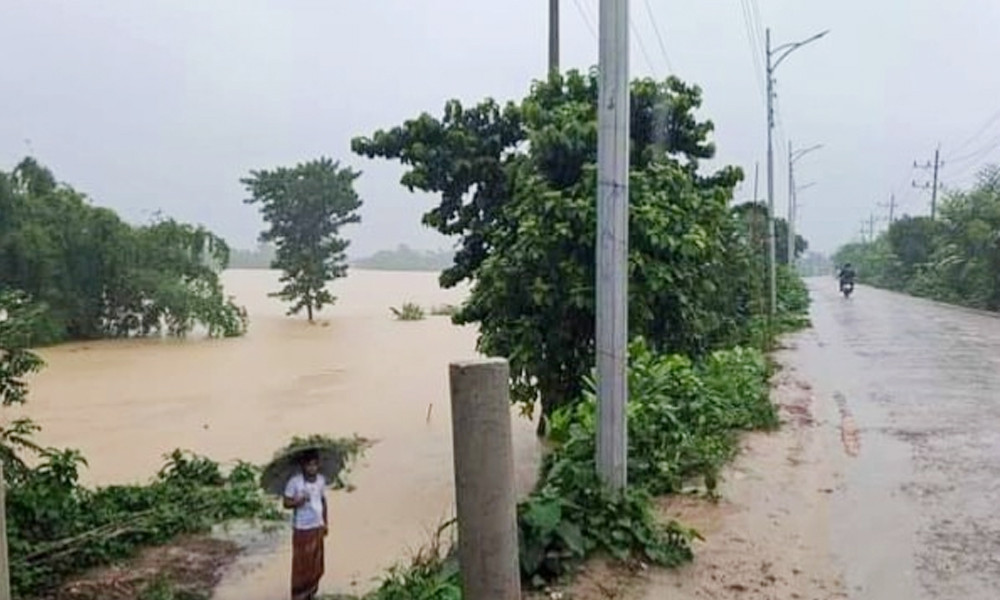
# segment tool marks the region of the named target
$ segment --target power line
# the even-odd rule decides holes
[[[649,0],[643,0],[647,13],[652,25],[662,54],[668,70],[668,72],[673,73],[674,69],[671,63],[662,34],[649,2]]]
[[[985,145],[970,153],[957,157],[949,158],[949,161],[952,165],[956,163],[961,164],[971,160],[976,161],[991,153],[999,147],[1000,147],[1000,135],[998,135]]]
[[[765,77],[762,58],[760,52],[761,44],[755,32],[752,22],[751,12],[746,0],[740,0],[747,40],[750,48],[752,64],[756,73],[755,81],[765,105],[767,104],[766,91],[763,84]]]
[[[594,39],[598,39],[597,32],[588,13],[583,7],[580,0],[573,0],[577,10],[581,18],[591,33]]]
[[[643,56],[644,60],[654,77],[655,77],[657,71],[653,64],[646,46],[640,33],[630,16],[629,21],[629,25]]]
[[[991,126],[1000,119],[1000,110],[998,110],[980,127],[978,131],[959,146],[954,149],[953,152],[958,152],[966,148],[982,136],[987,130]]]
[[[763,20],[760,12],[758,0],[749,0],[755,25],[758,39],[764,38],[764,33]]]

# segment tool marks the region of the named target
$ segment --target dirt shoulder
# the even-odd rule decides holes
[[[742,453],[726,471],[720,487],[721,500],[715,503],[699,497],[674,496],[660,500],[658,509],[665,520],[672,518],[697,529],[706,539],[695,544],[695,562],[675,570],[650,569],[631,572],[604,564],[594,564],[560,597],[566,600],[663,600],[745,599],[750,600],[829,600],[846,598],[843,583],[830,554],[830,498],[839,484],[835,457],[843,453],[840,426],[835,407],[822,406],[807,383],[799,379],[781,352],[777,358],[785,367],[775,378],[775,400],[780,406],[782,429],[772,433],[750,433],[742,441]]]
[[[72,580],[59,589],[45,596],[43,600],[133,600],[142,597],[144,591],[151,598],[169,597],[174,598],[208,599],[219,581],[224,570],[233,563],[240,550],[236,543],[217,539],[207,536],[191,536],[178,539],[168,545],[146,549],[134,558],[115,565],[96,569]],[[155,594],[156,587],[164,587],[160,596]],[[172,595],[164,594],[167,589]]]

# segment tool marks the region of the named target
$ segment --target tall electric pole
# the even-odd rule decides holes
[[[559,31],[560,27],[559,18],[559,0],[549,0],[549,39],[548,52],[549,76],[560,73],[559,38]]]
[[[787,257],[788,265],[793,266],[795,262],[796,223],[798,210],[797,193],[800,188],[795,183],[794,170],[794,166],[797,161],[804,156],[809,153],[822,148],[823,144],[818,144],[807,148],[794,151],[791,141],[789,141],[788,176],[789,176],[788,189],[789,200],[788,211],[788,229],[787,234],[788,240]],[[813,185],[809,184],[801,189]]]
[[[940,162],[940,146],[935,151],[933,175],[932,201],[931,206],[931,217],[933,221],[936,217],[936,202],[938,190],[938,177]]]
[[[626,371],[627,365],[628,205],[629,133],[629,75],[628,0],[600,0],[599,47],[597,248],[596,315],[596,350],[598,393],[597,469],[601,478],[612,490],[619,491],[625,487],[627,479],[627,431],[626,412],[627,386]]]
[[[895,205],[896,207],[895,197],[894,193],[891,193],[889,202],[885,204],[879,204],[880,207],[884,208],[888,208],[888,222],[890,227],[894,223],[895,217]]]
[[[766,28],[766,88],[767,100],[766,104],[767,116],[767,184],[769,220],[768,224],[770,285],[770,315],[775,315],[777,306],[777,276],[774,199],[774,168],[773,145],[774,111],[773,105],[774,95],[774,72],[784,59],[791,53],[805,45],[824,37],[830,30],[825,31],[799,42],[784,44],[772,49],[770,29]]]
[[[786,258],[788,267],[791,268],[794,264],[795,242],[795,189],[793,163],[793,145],[790,139],[788,145],[788,206],[786,238],[786,248],[787,254]]]
[[[939,187],[939,168],[944,165],[940,160],[940,144],[935,150],[934,158],[933,162],[928,162],[922,165],[914,161],[914,168],[929,170],[933,170],[933,183],[920,185],[915,180],[912,187],[924,189],[931,188],[931,220],[936,218],[937,195]]]
[[[769,266],[769,314],[772,318],[776,314],[777,302],[777,276],[774,193],[773,135],[774,123],[774,112],[773,105],[774,95],[773,86],[774,82],[773,73],[770,29],[766,28],[766,73],[767,83],[766,87],[767,101],[766,105],[767,115],[767,168],[768,230]]]

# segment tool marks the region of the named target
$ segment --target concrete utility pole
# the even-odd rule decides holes
[[[559,10],[559,0],[549,0],[549,45],[548,49],[549,67],[549,75],[560,73],[559,38],[560,27]]]
[[[520,600],[520,580],[515,485],[509,395],[509,365],[503,358],[451,363],[450,369],[453,451],[459,554],[463,596],[469,600]]]
[[[795,258],[796,223],[798,208],[797,193],[799,189],[803,189],[813,184],[809,184],[800,188],[795,186],[794,169],[794,164],[801,158],[807,154],[823,147],[823,145],[819,144],[793,152],[792,142],[789,140],[789,150],[788,169],[789,181],[788,188],[789,192],[788,211],[788,226],[787,263],[790,267],[795,265]]]
[[[931,218],[933,221],[936,217],[937,194],[939,187],[939,169],[944,163],[940,161],[940,144],[935,151],[933,162],[928,162],[922,165],[914,161],[914,168],[929,170],[933,170],[933,183],[929,184],[925,183],[921,185],[914,181],[912,185],[916,188],[925,189],[931,188]]]
[[[627,318],[629,119],[629,75],[628,0],[600,0],[598,132],[598,157],[596,323],[596,346],[598,393],[597,469],[602,479],[612,490],[623,490],[627,480],[627,426],[625,413],[627,397]]]
[[[794,265],[795,243],[795,206],[795,189],[793,163],[793,145],[790,139],[788,145],[788,196],[786,242],[786,263],[790,269]]]
[[[766,57],[767,131],[767,182],[769,221],[768,225],[770,270],[770,312],[772,316],[776,313],[777,303],[777,277],[775,227],[774,194],[774,173],[773,142],[774,114],[773,101],[775,96],[774,89],[774,72],[784,59],[790,54],[803,46],[819,39],[826,35],[830,30],[825,31],[799,42],[784,44],[772,49],[770,29],[766,28]]]
[[[889,203],[880,203],[879,207],[888,209],[888,222],[890,226],[894,223],[895,207],[895,197],[894,193],[891,193]]]

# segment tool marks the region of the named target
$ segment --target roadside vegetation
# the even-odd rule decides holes
[[[630,311],[629,488],[619,496],[606,491],[595,470],[595,399],[593,390],[596,116],[595,76],[573,72],[535,85],[523,101],[502,106],[489,99],[469,108],[451,100],[440,119],[424,114],[398,127],[356,139],[352,147],[363,156],[400,160],[408,169],[401,182],[407,188],[440,194],[442,202],[423,217],[425,223],[459,239],[454,263],[441,274],[443,287],[469,282],[473,293],[452,317],[456,323],[479,325],[479,350],[511,360],[513,401],[528,414],[541,408],[544,434],[550,443],[535,490],[518,506],[521,572],[526,588],[541,588],[564,579],[588,558],[601,553],[620,560],[674,566],[692,559],[691,541],[699,534],[675,522],[661,522],[653,510],[652,497],[694,486],[713,496],[722,466],[737,452],[739,431],[777,427],[776,409],[769,400],[769,364],[766,354],[781,333],[805,326],[809,299],[803,282],[785,264],[780,267],[777,318],[766,318],[766,209],[758,204],[728,205],[742,172],[732,166],[703,175],[698,162],[713,157],[712,123],[696,118],[702,91],[673,77],[664,82],[638,80],[632,86],[632,147],[630,199]],[[365,600],[460,599],[458,569],[449,546],[439,539],[409,564],[395,567]],[[778,246],[787,248],[787,226],[778,221]],[[807,250],[805,240],[795,238],[797,254]]]
[[[894,222],[873,240],[846,245],[836,253],[836,264],[852,263],[861,282],[888,289],[931,299],[995,312],[1000,310],[1000,187],[1000,166],[991,166],[981,172],[976,183],[968,190],[951,190],[944,193],[936,220],[926,217],[905,217]]]

